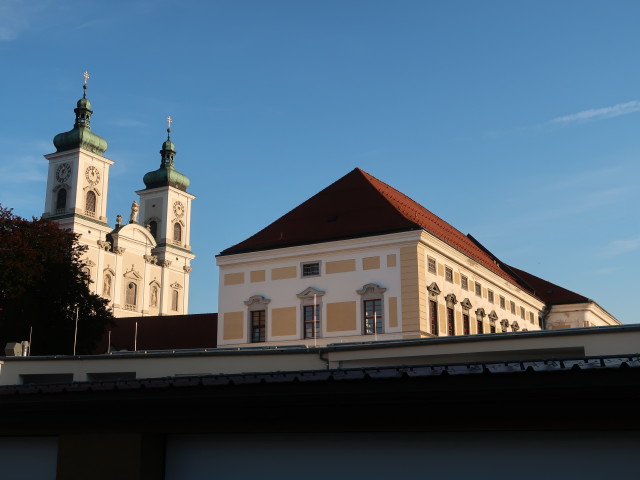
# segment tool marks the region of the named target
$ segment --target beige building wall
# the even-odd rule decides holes
[[[558,329],[584,327],[615,325],[620,324],[617,320],[593,301],[583,303],[559,305],[554,305],[549,312],[545,321],[545,327],[548,329]]]
[[[306,289],[316,294],[321,320],[320,343],[330,343],[341,337],[350,341],[372,340],[374,336],[364,335],[363,298],[356,291],[371,283],[383,289],[384,328],[378,338],[413,338],[448,335],[447,308],[452,308],[456,335],[480,333],[479,321],[484,333],[510,331],[540,330],[539,317],[544,308],[543,302],[426,232],[422,231],[380,236],[220,257],[216,260],[220,269],[219,309],[222,314],[228,311],[239,311],[250,297],[259,295],[270,302],[265,306],[267,323],[273,318],[271,311],[275,309],[289,309],[296,312],[296,329],[287,335],[279,329],[267,328],[265,344],[279,343],[290,344],[311,342],[303,337],[303,300],[297,296]],[[244,345],[248,340],[246,333],[232,338],[221,323],[219,333],[220,345]],[[429,312],[429,299],[437,301],[438,331],[432,333]],[[302,277],[303,264],[317,261],[321,273],[316,276]],[[255,272],[265,272],[266,281],[254,281],[257,277]],[[504,297],[504,309],[499,303]],[[248,325],[248,312],[244,321]]]
[[[245,311],[245,328],[233,334],[226,332],[224,322],[219,323],[219,345],[246,345],[248,341],[249,313],[251,306],[244,303],[254,296],[268,300],[264,307],[267,321],[266,344],[326,344],[340,338],[368,338],[375,335],[364,335],[363,295],[357,292],[369,284],[383,290],[376,298],[382,298],[384,327],[378,338],[401,338],[404,323],[401,284],[401,249],[413,243],[415,252],[418,236],[415,231],[407,234],[397,234],[288,248],[219,257],[217,263],[220,268],[219,313]],[[313,291],[320,306],[320,330],[318,338],[304,339],[303,306],[313,304]],[[319,263],[319,275],[303,276],[303,266],[307,263]],[[298,296],[305,291],[312,292],[305,299]],[[262,282],[262,275],[254,272],[266,272]],[[418,306],[414,311],[419,315]]]
[[[454,312],[456,321],[455,335],[463,334],[462,315],[469,314],[469,326],[470,334],[478,334],[478,320],[482,319],[483,333],[489,333],[491,328],[490,312],[495,312],[497,319],[495,323],[496,332],[502,332],[501,320],[508,322],[507,331],[541,330],[539,319],[546,305],[539,299],[478,263],[426,232],[423,232],[420,244],[424,254],[424,272],[426,285],[430,286],[435,283],[440,291],[436,298],[438,309],[439,335],[447,335],[447,296],[451,294],[455,296]],[[429,260],[435,261],[435,272],[431,270]],[[504,308],[499,304],[502,296],[505,300]],[[484,311],[484,317],[477,314],[479,309]],[[511,302],[514,302],[514,312],[511,311]],[[493,301],[489,297],[490,291],[493,295]],[[462,281],[466,278],[466,288]],[[524,309],[524,319],[522,313],[521,308]],[[426,331],[431,333],[428,326]],[[467,310],[464,306],[471,306]]]

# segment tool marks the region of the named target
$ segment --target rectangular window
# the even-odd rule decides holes
[[[490,325],[490,333],[496,333],[496,329],[495,325]]]
[[[438,322],[437,303],[431,299],[429,302],[429,311],[430,317],[431,333],[434,335],[439,335]]]
[[[483,334],[484,332],[484,327],[483,320],[479,319],[477,321],[477,333],[479,334]]]
[[[302,275],[303,277],[314,276],[319,276],[320,274],[320,263],[318,262],[312,262],[308,263],[303,263],[302,266]]]
[[[463,335],[469,335],[470,333],[470,324],[469,315],[467,314],[463,314]]]
[[[451,282],[453,282],[453,272],[451,268],[447,267],[445,267],[445,280]]]
[[[494,292],[492,290],[488,290],[488,301],[493,304],[494,302]]]
[[[304,323],[304,338],[318,338],[320,335],[320,305],[309,305],[303,307]]]
[[[524,321],[525,317],[525,311],[524,307],[520,307],[520,316]]]
[[[266,310],[258,310],[250,312],[251,324],[251,343],[265,342],[266,340],[265,336],[266,332]]]
[[[500,308],[505,309],[506,307],[506,302],[505,297],[501,296],[500,295],[499,300]]]
[[[530,323],[534,323],[534,316],[533,312],[529,312],[529,319]]]
[[[511,301],[510,302],[510,311],[513,315],[514,314],[516,313],[516,309],[515,302]]]
[[[450,336],[454,336],[455,334],[454,310],[451,308],[447,308],[447,334]]]
[[[364,300],[364,331],[365,335],[372,335],[376,333],[383,333],[383,323],[382,299],[375,299],[373,300]],[[374,330],[374,324],[375,326],[375,333]]]
[[[466,276],[462,275],[461,276],[461,288],[465,290],[468,290],[468,279]]]
[[[436,260],[430,257],[428,257],[428,271],[435,274],[436,272]]]
[[[479,296],[483,295],[482,294],[482,288],[480,283],[476,281],[475,284],[475,294]]]

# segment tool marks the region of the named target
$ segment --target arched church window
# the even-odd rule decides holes
[[[173,290],[172,293],[172,310],[174,311],[178,311],[179,298],[179,294],[177,290]]]
[[[153,220],[149,222],[149,227],[151,235],[157,240],[157,233],[158,225],[156,221],[154,220]]]
[[[180,243],[182,240],[182,228],[180,224],[181,223],[176,222],[174,225],[174,233],[173,238],[174,236],[174,241]]]
[[[91,191],[88,191],[86,195],[85,212],[91,216],[95,216],[96,208],[96,196],[95,192]]]
[[[66,189],[62,188],[57,192],[56,203],[56,210],[64,210],[66,207],[67,197],[67,193]]]
[[[137,285],[133,282],[129,282],[127,286],[126,293],[126,304],[129,305],[134,306],[136,305],[137,295]]]

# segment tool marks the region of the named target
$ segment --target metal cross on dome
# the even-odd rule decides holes
[[[83,75],[84,79],[84,84],[86,85],[88,80],[90,77],[89,73],[86,70]]]
[[[168,116],[167,118],[168,126],[169,130],[171,128],[171,124],[173,120],[172,120],[171,116]]]

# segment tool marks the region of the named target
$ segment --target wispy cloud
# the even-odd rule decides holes
[[[0,41],[12,41],[18,38],[19,35],[30,27],[33,16],[44,8],[46,2],[25,0],[2,0],[0,3]]]
[[[609,257],[616,256],[624,254],[640,249],[640,236],[633,238],[629,239],[615,240],[611,241],[607,247],[604,251],[604,255]]]
[[[6,164],[0,167],[0,185],[25,183],[32,182],[42,182],[46,181],[47,162],[40,156],[34,156],[26,155],[16,159],[9,164]]]
[[[601,120],[629,114],[640,111],[640,101],[634,100],[628,102],[607,107],[585,110],[577,113],[559,117],[552,119],[549,123],[565,125],[581,122]]]

